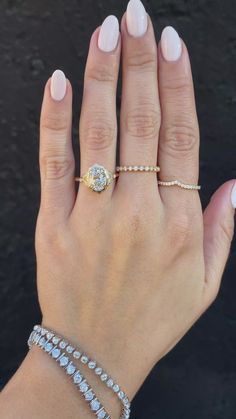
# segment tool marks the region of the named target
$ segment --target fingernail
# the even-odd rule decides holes
[[[118,20],[115,16],[111,15],[106,18],[103,23],[100,30],[98,41],[98,45],[100,49],[101,50],[105,52],[110,52],[116,49],[119,37],[119,24]]]
[[[236,181],[235,183],[231,193],[231,200],[233,208],[236,209]]]
[[[169,26],[163,30],[161,38],[161,45],[162,53],[164,57],[167,61],[177,61],[180,57],[182,53],[182,43],[180,38],[177,32],[173,27]]]
[[[65,75],[61,70],[56,70],[53,74],[51,78],[51,84],[50,88],[51,92],[51,97],[56,101],[60,101],[64,98],[66,93],[67,83]]]
[[[148,25],[148,19],[147,14],[145,8],[143,4],[140,0],[130,0],[127,7],[127,12],[126,17],[127,27],[129,34],[135,37],[140,37],[144,35],[146,33]]]

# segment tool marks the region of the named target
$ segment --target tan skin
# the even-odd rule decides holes
[[[203,215],[198,192],[157,186],[156,174],[131,173],[122,175],[104,193],[96,194],[81,183],[78,194],[74,183],[75,170],[71,141],[72,91],[69,81],[65,98],[59,103],[50,98],[50,79],[45,88],[41,119],[40,153],[41,186],[42,194],[36,232],[37,274],[39,298],[45,324],[81,346],[105,368],[120,384],[132,399],[155,364],[174,347],[216,297],[229,251],[234,229],[234,211],[229,200],[234,181],[229,181],[217,191]],[[198,183],[198,170],[199,134],[190,64],[187,50],[184,44],[181,59],[172,63],[165,61],[160,45],[156,45],[152,24],[150,20],[147,32],[142,38],[134,38],[128,34],[124,15],[121,27],[121,36],[116,50],[111,53],[100,52],[97,45],[99,27],[92,36],[86,70],[83,102],[80,124],[81,174],[96,162],[114,171],[116,156],[116,86],[122,48],[123,84],[121,117],[120,164],[161,165],[161,179],[179,179],[189,183]],[[0,416],[5,419],[15,418],[16,409],[20,418],[94,418],[70,382],[48,356],[34,347],[1,395]],[[119,417],[120,405],[111,395],[104,392],[102,385],[91,376],[90,380],[115,419]]]

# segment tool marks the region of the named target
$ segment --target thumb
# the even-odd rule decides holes
[[[208,206],[205,210],[203,218],[204,222],[204,252],[206,272],[206,303],[209,304],[214,300],[219,290],[221,280],[228,257],[233,236],[234,230],[234,217],[236,205],[236,180],[232,181],[228,181],[217,190],[213,196]]]

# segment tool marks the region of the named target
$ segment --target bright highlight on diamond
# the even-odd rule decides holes
[[[97,192],[101,192],[106,189],[111,182],[112,182],[113,178],[112,174],[101,165],[97,164],[96,164],[89,168],[88,172],[83,176],[83,180],[86,185],[94,191]]]

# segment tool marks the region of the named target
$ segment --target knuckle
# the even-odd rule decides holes
[[[109,149],[113,142],[116,134],[116,130],[115,126],[112,122],[105,119],[101,117],[97,118],[93,116],[88,123],[83,126],[81,138],[86,144],[86,148],[87,147],[92,150],[99,150],[103,151],[104,150]]]
[[[117,76],[115,75],[117,74],[116,69],[116,65],[113,63],[109,63],[109,65],[104,63],[100,63],[93,66],[89,66],[87,69],[86,74],[86,82],[92,82],[113,83],[115,82]]]
[[[45,174],[46,179],[50,180],[51,179],[58,179],[62,178],[71,173],[74,168],[74,163],[73,159],[66,156],[62,156],[58,155],[53,156],[43,155],[40,162],[42,168]]]
[[[192,93],[192,84],[188,78],[184,76],[180,77],[177,77],[167,78],[165,82],[163,80],[163,88],[166,92],[166,93],[170,92],[171,96],[175,95],[175,97],[179,95],[181,95],[181,97],[188,97],[193,94]]]
[[[156,71],[157,59],[156,52],[157,51],[153,49],[152,51],[145,52],[136,50],[131,54],[127,57],[126,66],[132,71]]]
[[[162,134],[164,139],[161,143],[161,147],[165,147],[165,151],[166,151],[176,156],[176,152],[180,152],[187,155],[193,151],[197,147],[198,141],[198,134],[194,126],[190,124],[186,124],[182,123],[183,124],[175,124],[165,127]]]
[[[41,129],[46,131],[59,132],[64,132],[68,130],[68,119],[66,113],[62,111],[55,113],[51,113],[43,116],[41,123]]]
[[[141,138],[146,139],[151,139],[157,135],[159,130],[160,124],[160,115],[158,111],[150,107],[144,105],[137,108],[129,112],[126,117],[126,127],[127,133],[133,137]]]

